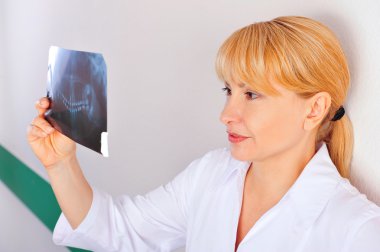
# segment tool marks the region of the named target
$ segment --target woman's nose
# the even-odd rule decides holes
[[[239,122],[241,119],[241,110],[240,106],[236,103],[232,103],[231,100],[229,101],[227,101],[220,115],[219,119],[223,124],[227,125],[231,122]]]

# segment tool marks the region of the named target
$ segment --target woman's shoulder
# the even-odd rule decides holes
[[[368,199],[367,195],[361,192],[346,178],[342,178],[335,191],[334,194],[329,201],[326,207],[325,211],[330,217],[331,223],[335,223],[340,230],[344,225],[349,229],[354,232],[365,225],[372,225],[372,223],[380,223],[380,208],[377,204],[372,201]],[[377,228],[380,233],[380,225]]]
[[[226,163],[230,163],[232,160],[231,161],[231,156],[230,149],[227,147],[219,147],[210,150],[199,156],[191,162],[190,166],[194,166],[194,172],[198,172],[205,173],[205,172],[210,173],[216,172],[221,167],[226,166]]]
[[[379,238],[380,230],[380,207],[375,203],[367,198],[367,196],[359,191],[347,178],[340,177],[337,185],[329,196],[327,203],[317,217],[313,223],[312,229],[314,240],[315,242],[329,245],[329,241],[339,241],[343,247],[338,250],[344,252],[375,251],[380,251],[380,242]]]
[[[237,160],[232,157],[229,147],[219,147],[210,150],[206,152],[202,155],[192,161],[188,168],[190,167],[193,180],[199,183],[206,182],[204,183],[211,184],[217,182],[227,173],[242,165],[244,162]]]
[[[359,189],[355,186],[346,178],[342,178],[337,188],[336,201],[339,205],[340,203],[342,207],[347,207],[351,213],[356,216],[361,214],[364,218],[367,214],[369,218],[372,215],[376,216],[380,216],[380,206],[375,203],[369,199],[368,199],[367,195],[359,191]]]
[[[379,251],[380,247],[380,242],[379,238],[380,230],[380,206],[368,199],[367,195],[359,191],[359,189],[352,184],[348,179],[344,178],[339,185],[333,201],[336,209],[335,218],[341,219],[341,224],[342,226],[337,229],[342,230],[343,222],[346,224],[345,247],[342,251]]]

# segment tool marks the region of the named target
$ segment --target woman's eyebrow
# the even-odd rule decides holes
[[[245,86],[245,84],[244,83],[240,83],[237,85],[241,88],[244,88]],[[230,88],[230,85],[226,82],[225,81],[225,85]]]

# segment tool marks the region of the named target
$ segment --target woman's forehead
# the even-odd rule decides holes
[[[245,83],[236,83],[238,84],[234,84],[232,85],[237,85],[241,88],[243,88],[247,86]],[[226,81],[225,80],[225,84],[227,87],[231,87],[229,83]]]
[[[284,85],[283,85],[272,78],[269,78],[270,85],[276,89],[280,94],[280,96],[292,97],[295,96],[295,92],[292,91],[285,88]],[[233,86],[237,86],[240,88],[250,87],[251,86],[247,84],[242,82],[236,82],[238,83],[224,81],[224,82],[227,87],[231,87],[231,83]]]

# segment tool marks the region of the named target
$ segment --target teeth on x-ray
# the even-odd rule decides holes
[[[60,93],[61,97],[61,98],[66,109],[70,112],[78,112],[84,110],[86,110],[86,112],[89,108],[89,102],[87,99],[76,101],[75,102],[75,98],[71,95],[70,95],[69,99],[65,97],[63,93]]]

